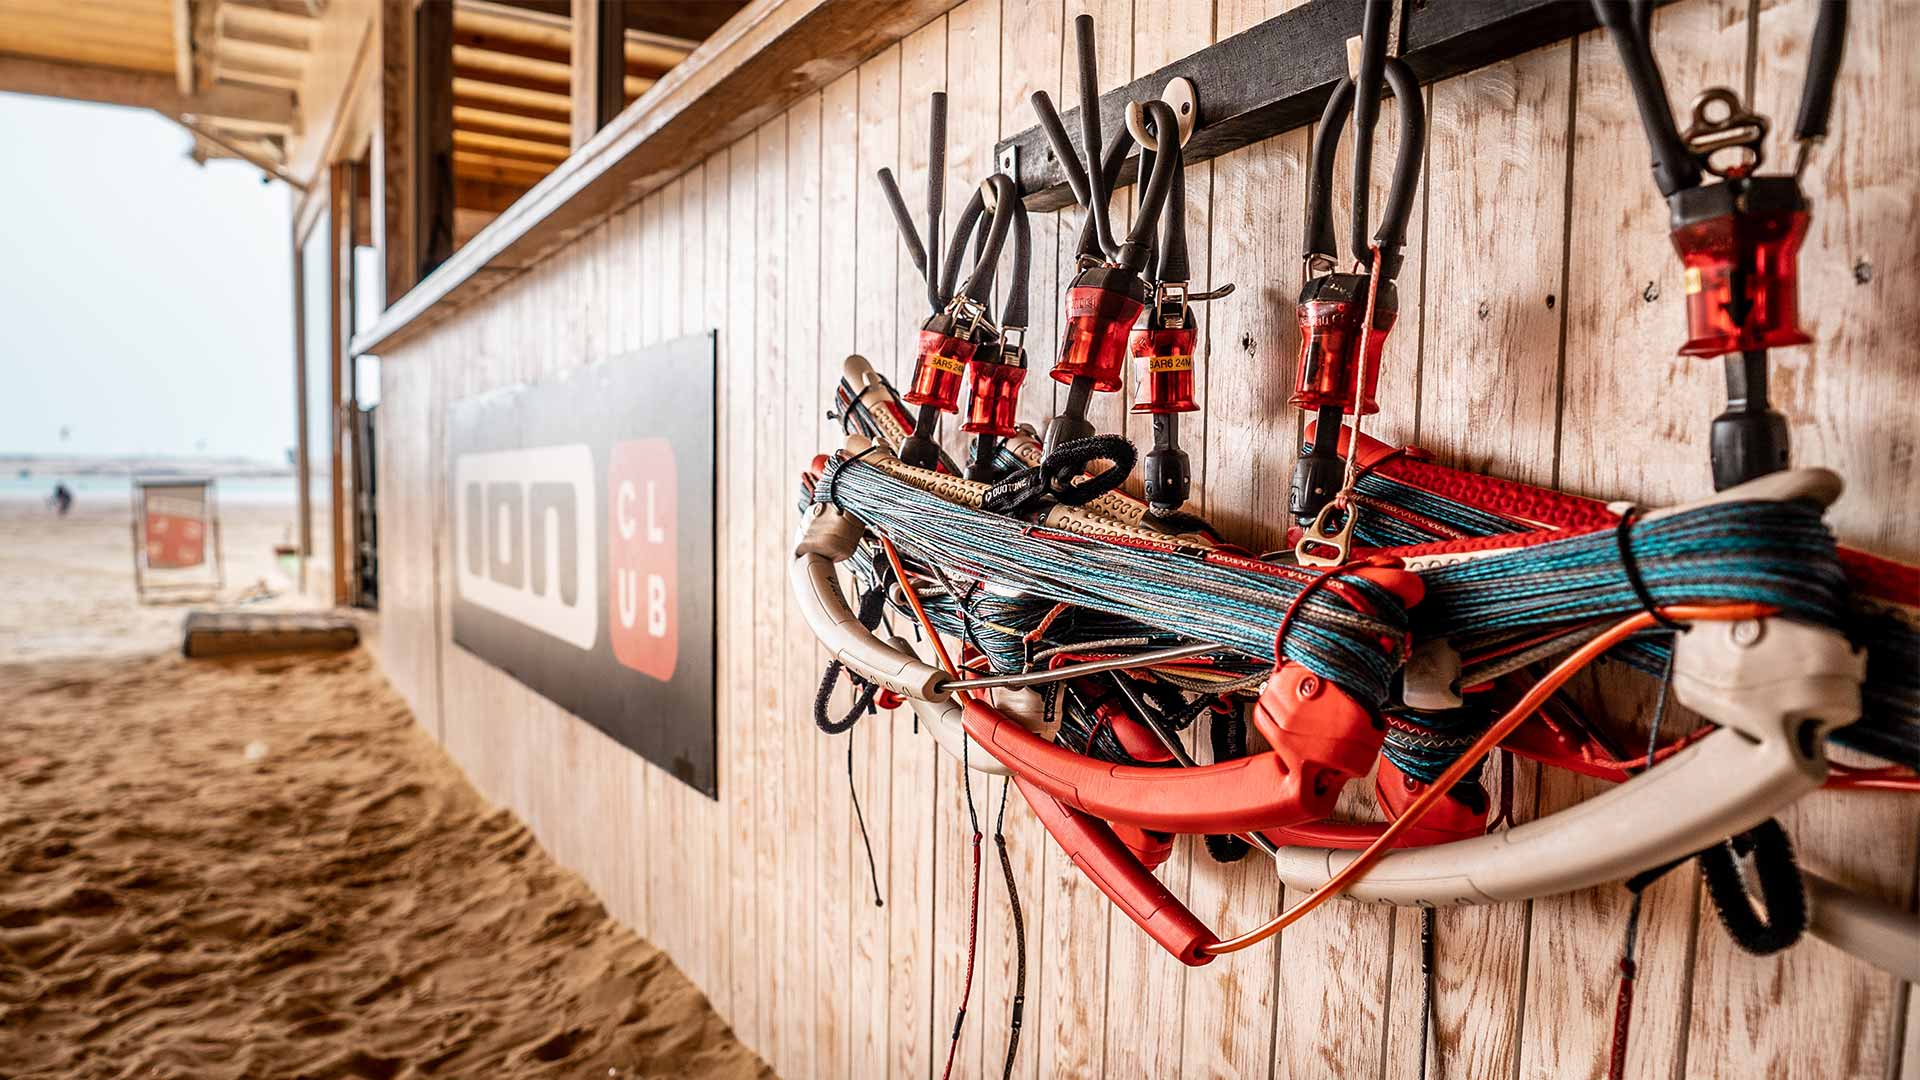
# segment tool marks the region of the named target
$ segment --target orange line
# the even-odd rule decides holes
[[[1417,823],[1496,745],[1543,705],[1555,691],[1581,669],[1625,638],[1656,623],[1652,613],[1642,612],[1621,621],[1570,654],[1497,721],[1358,856],[1302,901],[1259,927],[1206,948],[1203,952],[1219,955],[1243,950],[1274,936],[1305,915],[1346,890],[1390,850],[1397,837]],[[1661,614],[1680,621],[1735,621],[1760,618],[1776,613],[1774,608],[1754,603],[1705,606],[1682,605],[1659,609]]]

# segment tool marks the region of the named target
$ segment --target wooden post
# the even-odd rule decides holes
[[[307,361],[305,328],[306,324],[304,266],[302,237],[296,220],[289,231],[293,290],[294,400],[296,417],[295,470],[297,505],[298,533],[297,553],[298,577],[297,587],[304,592],[306,577],[306,564],[312,549],[312,531],[309,468],[311,453],[308,437]]]
[[[411,288],[418,265],[411,194],[417,171],[413,155],[415,147],[411,132],[413,50],[411,40],[412,14],[410,0],[381,0],[379,33],[380,77],[380,123],[372,142],[371,209],[374,240],[380,251],[383,276],[382,308]]]
[[[193,94],[197,89],[195,74],[193,15],[190,0],[172,0],[170,6],[172,37],[176,82],[179,92],[184,96]]]
[[[330,165],[331,228],[329,290],[330,338],[327,358],[329,379],[328,426],[331,495],[329,536],[331,544],[332,576],[331,600],[335,605],[351,603],[349,534],[351,513],[344,449],[345,413],[352,392],[346,378],[348,345],[353,330],[353,252],[357,210],[354,187],[356,165],[348,160]]]
[[[571,58],[572,148],[577,149],[588,141],[624,107],[625,35],[624,4],[616,0],[572,0],[573,45]]]
[[[422,280],[450,256],[454,250],[453,99],[453,40],[452,3],[428,1],[414,10],[414,133],[415,193],[413,222],[417,256],[414,281]]]

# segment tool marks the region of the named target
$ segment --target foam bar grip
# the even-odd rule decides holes
[[[1630,781],[1549,817],[1471,840],[1388,853],[1345,892],[1353,898],[1403,905],[1479,904],[1536,898],[1623,880],[1642,870],[1684,857],[1757,824],[1820,785],[1825,769],[1800,757],[1786,740],[1755,743],[1736,731],[1722,730]],[[1297,889],[1315,889],[1357,856],[1356,852],[1287,846],[1276,855],[1276,868],[1281,881]]]
[[[1910,983],[1920,984],[1920,916],[1874,898],[1866,897],[1810,872],[1802,874],[1811,905],[1810,932],[1825,942]]]
[[[790,567],[790,586],[805,621],[822,644],[848,667],[884,688],[911,699],[933,699],[944,676],[940,670],[886,646],[857,620],[840,593],[833,563],[821,555],[804,554],[794,559]]]
[[[1206,950],[1220,940],[1146,869],[1106,823],[1071,808],[1028,779],[1016,775],[1015,782],[1039,819],[1077,868],[1123,912],[1163,948],[1187,965],[1200,966],[1214,959]]]
[[[1008,776],[1010,772],[1005,765],[986,752],[976,749],[966,750],[965,745],[968,738],[962,723],[960,706],[950,698],[932,701],[908,696],[908,702],[923,727],[955,762],[964,761],[969,769],[992,775]]]

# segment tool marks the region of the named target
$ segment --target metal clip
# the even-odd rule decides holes
[[[1336,499],[1323,507],[1295,546],[1295,557],[1298,564],[1307,566],[1332,567],[1343,565],[1348,561],[1352,544],[1352,533],[1357,516],[1356,510]],[[1336,513],[1342,514],[1342,521],[1337,530],[1330,531],[1330,515]]]
[[[1024,344],[1025,327],[1017,326],[1002,326],[1000,333],[1000,362],[1017,366],[1025,366],[1026,359]]]
[[[1758,169],[1764,160],[1764,142],[1770,129],[1769,119],[1747,109],[1736,92],[1726,87],[1715,87],[1702,92],[1694,101],[1691,114],[1692,122],[1682,137],[1687,149],[1700,158],[1708,171],[1721,178],[1735,178],[1750,175]],[[1713,162],[1714,155],[1725,150],[1739,151],[1739,161],[1730,167],[1716,167]]]
[[[955,320],[955,336],[969,341],[973,339],[983,321],[986,311],[986,305],[961,292],[948,303],[947,314]]]
[[[1185,327],[1185,314],[1189,299],[1188,292],[1189,282],[1161,282],[1156,284],[1155,299],[1156,314],[1163,329],[1180,329]]]

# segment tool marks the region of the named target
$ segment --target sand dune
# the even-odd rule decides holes
[[[512,814],[488,807],[420,730],[362,651],[343,655],[195,662],[164,655],[0,665],[0,1078],[309,1078],[769,1076],[665,955],[610,919],[579,878],[554,864]]]

